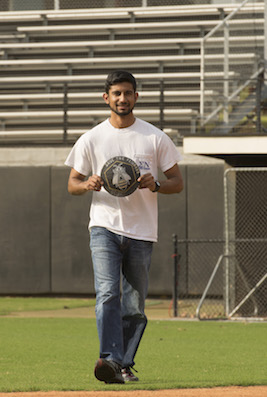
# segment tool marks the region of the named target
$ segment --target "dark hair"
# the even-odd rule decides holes
[[[128,82],[132,84],[135,93],[136,89],[136,81],[133,75],[130,73],[126,71],[122,70],[118,70],[111,72],[107,77],[105,84],[105,91],[108,95],[110,87],[113,85],[124,82]]]

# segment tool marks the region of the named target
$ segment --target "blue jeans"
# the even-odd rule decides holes
[[[92,227],[90,235],[90,245],[94,270],[94,276],[96,296],[96,315],[97,327],[100,344],[100,357],[115,361],[123,367],[134,366],[134,358],[147,323],[147,319],[144,312],[145,302],[148,286],[148,276],[151,259],[152,249],[153,243],[129,238],[114,233],[102,227]],[[122,295],[120,300],[120,284],[122,274]]]

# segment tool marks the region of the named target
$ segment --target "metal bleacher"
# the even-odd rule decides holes
[[[204,76],[200,70],[201,58],[200,47],[201,41],[204,36],[234,10],[235,4],[221,4],[216,6],[208,5],[120,8],[10,12],[0,12],[0,144],[25,142],[38,143],[62,143],[73,143],[78,136],[108,116],[109,112],[102,99],[103,86],[107,73],[111,70],[121,68],[128,69],[136,76],[140,95],[135,111],[136,116],[152,122],[178,139],[187,134],[195,134],[198,127],[200,110],[201,80],[202,76],[212,83],[204,89],[206,109],[211,111],[221,93],[216,82],[223,79],[224,73],[221,66],[224,60],[223,48],[225,44],[223,36],[212,37],[207,44],[208,53],[205,57],[206,66]],[[233,20],[228,21],[234,35],[229,38],[232,48],[238,49],[228,55],[232,68],[227,75],[235,85],[240,77],[240,65],[252,66],[256,64],[259,55],[255,51],[255,40],[259,49],[264,44],[263,25],[264,3],[257,3],[252,5],[248,3]]]

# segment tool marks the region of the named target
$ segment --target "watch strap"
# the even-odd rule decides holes
[[[155,189],[152,191],[153,193],[158,191],[160,188],[160,182],[156,180],[155,183]]]

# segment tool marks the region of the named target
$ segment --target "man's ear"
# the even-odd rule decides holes
[[[103,98],[107,105],[108,103],[109,105],[109,95],[106,93],[104,93],[103,96]]]
[[[135,100],[136,102],[139,96],[138,92],[135,92]]]

